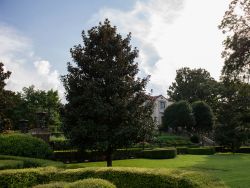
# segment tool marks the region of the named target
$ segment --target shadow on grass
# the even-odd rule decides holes
[[[201,171],[209,173],[216,177],[220,178],[222,180],[229,186],[235,188],[249,188],[250,186],[250,154],[234,154],[229,153],[225,154],[219,154],[208,156],[206,156],[204,161],[196,164],[190,167],[186,167],[190,169]]]

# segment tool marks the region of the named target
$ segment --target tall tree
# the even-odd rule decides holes
[[[195,123],[195,121],[190,104],[186,101],[181,101],[174,103],[167,107],[164,113],[163,120],[163,129],[172,128],[176,130],[178,127],[182,127],[182,128],[187,130],[189,131],[194,128],[193,127]]]
[[[185,67],[178,70],[176,76],[175,80],[169,88],[167,92],[169,97],[170,97],[170,100],[175,101],[185,100],[189,102],[190,103],[200,100],[204,101],[210,105],[213,109],[214,111],[217,107],[217,102],[219,90],[218,83],[211,77],[209,72],[204,69],[198,68],[200,69],[191,69],[187,67]]]
[[[223,32],[228,35],[224,42],[225,49],[222,53],[222,58],[224,56],[225,62],[222,73],[223,73],[223,77],[227,76],[231,79],[239,79],[246,82],[250,83],[250,0],[232,0],[229,5],[229,9],[226,11],[222,21],[219,27]]]
[[[68,63],[68,74],[62,77],[66,92],[66,98],[68,102],[65,107],[65,120],[64,129],[66,136],[70,138],[73,143],[82,149],[86,148],[104,151],[106,154],[107,166],[112,166],[112,154],[116,148],[127,146],[137,141],[140,137],[141,130],[145,129],[145,125],[150,128],[147,120],[151,118],[152,110],[152,104],[145,92],[145,87],[148,81],[148,77],[143,79],[137,78],[138,66],[134,59],[138,56],[138,50],[132,48],[130,44],[131,36],[130,34],[123,39],[121,35],[117,33],[116,27],[111,26],[110,21],[106,20],[102,23],[86,32],[82,31],[83,45],[77,45],[70,51],[75,64]]]
[[[212,131],[214,124],[214,120],[215,120],[213,112],[209,105],[203,101],[197,101],[193,103],[192,104],[192,109],[195,120],[194,131],[199,134],[207,133],[208,132]]]
[[[233,151],[237,150],[246,140],[249,133],[250,125],[250,85],[239,81],[232,80],[228,78],[223,80],[224,89],[221,91],[220,106],[220,112],[218,118],[219,125],[215,128],[215,137],[217,142],[221,145],[231,147]]]
[[[5,81],[10,77],[11,73],[10,71],[5,71],[4,69],[4,65],[1,61],[0,63],[0,131],[2,131],[5,129],[9,129],[12,125],[11,126],[11,121],[9,117],[8,118],[8,113],[7,113],[10,108],[13,107],[13,102],[10,100],[14,93],[10,91],[5,89],[6,83]]]

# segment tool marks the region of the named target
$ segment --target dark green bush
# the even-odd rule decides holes
[[[59,162],[57,162],[49,160],[33,158],[24,157],[12,156],[4,155],[0,155],[0,161],[3,160],[8,160],[17,161],[21,161],[19,162],[23,164],[21,165],[13,166],[13,168],[24,168],[39,167],[54,166],[58,167],[62,167],[63,165],[63,163]],[[6,167],[5,169],[7,169]]]
[[[179,147],[175,148],[177,149],[177,154],[187,154],[188,150],[187,152],[188,148],[186,147]]]
[[[120,188],[140,188],[144,187],[149,188],[195,188],[204,187],[208,188],[225,187],[218,179],[211,178],[211,177],[201,173],[186,171],[175,170],[159,169],[133,168],[126,168],[122,167],[118,168],[111,167],[95,168],[82,168],[66,170],[54,168],[50,167],[50,168],[19,169],[17,170],[4,170],[0,171],[0,185],[3,187],[31,187],[35,185],[48,183],[54,181],[60,181],[71,182],[76,181],[81,179],[92,178],[99,178],[104,179],[109,181],[115,185]]]
[[[52,151],[47,143],[40,139],[26,134],[3,134],[1,135],[0,136],[0,154],[7,155],[21,156],[39,158],[47,158],[51,156],[52,155]]]
[[[193,135],[190,137],[190,141],[193,143],[197,143],[196,144],[200,143],[200,137],[197,135]]]
[[[73,149],[72,145],[70,144],[69,140],[53,140],[49,142],[49,144],[53,150],[68,150]]]
[[[120,149],[116,150],[113,154],[113,160],[117,160],[133,158],[144,158],[161,159],[174,158],[176,155],[176,149],[161,149],[147,150],[143,150],[140,148],[131,148],[127,149]],[[55,151],[53,157],[54,161],[55,160],[66,162],[74,162],[93,161],[104,161],[105,157],[104,153],[97,151],[86,151],[82,152],[75,150],[69,150],[67,151]]]
[[[213,147],[204,147],[202,148],[188,148],[187,150],[188,154],[197,155],[211,155],[215,154],[215,148]]]
[[[177,154],[177,152],[175,148],[170,148],[172,149],[159,149],[149,150],[145,150],[141,151],[141,152],[138,157],[144,158],[155,159],[164,159],[175,158]]]
[[[116,186],[110,182],[106,180],[94,178],[89,178],[87,179],[79,180],[72,183],[64,182],[56,182],[48,184],[41,185],[35,186],[33,187],[36,188],[116,188]]]
[[[0,170],[7,169],[14,169],[23,168],[23,161],[17,160],[11,160],[7,159],[9,160],[0,160]]]
[[[236,152],[239,153],[250,153],[250,147],[242,147]]]

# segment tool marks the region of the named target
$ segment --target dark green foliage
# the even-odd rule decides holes
[[[215,148],[213,147],[204,147],[202,148],[188,148],[187,151],[188,154],[197,155],[211,155],[215,154]]]
[[[94,178],[87,178],[89,179],[79,180],[72,183],[60,182],[56,182],[48,184],[41,185],[35,186],[33,187],[36,188],[116,188],[116,186],[110,182],[106,180]]]
[[[174,103],[167,107],[164,113],[163,124],[164,127],[167,128],[172,127],[170,128],[178,129],[176,128],[181,127],[184,129],[191,130],[195,123],[194,117],[192,113],[192,109],[190,105],[187,101],[181,101]]]
[[[193,172],[174,170],[153,169],[139,168],[82,168],[69,170],[65,170],[53,168],[19,169],[21,170],[4,170],[0,171],[0,185],[3,187],[30,187],[34,185],[42,184],[47,183],[53,181],[60,181],[71,182],[87,178],[99,178],[104,179],[109,181],[115,185],[120,188],[139,188],[143,187],[152,188],[158,187],[156,188],[182,188],[217,187],[226,187],[217,179],[211,178],[205,174]]]
[[[196,144],[200,143],[200,137],[199,136],[195,134],[196,135],[192,135],[190,138],[190,140],[192,143],[196,143]]]
[[[236,151],[243,143],[247,141],[247,137],[249,133],[250,123],[250,85],[239,81],[233,81],[228,79],[224,79],[223,82],[224,87],[221,93],[220,108],[220,112],[218,118],[219,123],[215,129],[215,140],[220,146],[231,147],[232,151]]]
[[[153,104],[145,92],[145,88],[148,81],[149,77],[141,79],[137,78],[138,66],[134,59],[138,56],[138,50],[130,45],[131,35],[123,39],[121,35],[117,33],[116,27],[111,26],[110,21],[106,20],[86,33],[82,32],[83,45],[76,45],[71,50],[71,55],[75,64],[68,63],[68,74],[61,77],[66,91],[66,98],[68,102],[65,107],[65,113],[64,130],[65,134],[72,142],[75,145],[82,149],[99,150],[106,152],[107,160],[109,167],[111,164],[111,155],[115,149],[125,147],[142,140],[142,133],[151,133],[147,129],[151,130],[153,126],[152,116],[151,118]]]
[[[4,160],[0,159],[0,170],[7,169],[14,169],[23,168],[23,161],[19,160],[8,160],[10,159]]]
[[[178,156],[180,154],[187,154],[188,147],[178,147],[176,148]]]
[[[192,109],[195,120],[194,131],[198,133],[205,133],[210,132],[213,128],[214,124],[214,120],[215,118],[213,113],[212,110],[208,104],[202,101],[197,101],[193,103],[192,104]]]
[[[166,159],[175,158],[177,154],[177,152],[175,148],[171,148],[173,149],[161,149],[145,150],[141,151],[140,155],[138,155],[142,158],[155,159]]]
[[[21,156],[39,158],[46,158],[52,155],[52,151],[47,143],[40,139],[33,137],[29,135],[21,134],[2,134],[4,135],[0,135],[0,154]]]
[[[112,156],[113,159],[116,160],[126,159],[135,158],[163,158],[161,159],[174,158],[176,155],[176,149],[173,148],[169,149],[164,148],[164,149],[143,150],[140,148],[130,148],[128,149],[119,149],[114,152]],[[53,159],[56,160],[66,162],[75,162],[94,161],[104,161],[105,159],[105,153],[100,151],[79,151],[75,150],[69,151],[71,150],[67,151],[58,151],[54,152]]]
[[[153,144],[157,145],[158,147],[162,147],[179,146],[186,146],[191,144],[191,143],[188,137],[179,136],[173,135],[163,135],[165,134],[157,136],[154,140],[153,143]]]
[[[69,140],[65,139],[66,140],[53,140],[49,142],[49,144],[53,150],[67,150],[74,149],[74,148],[71,144]]]
[[[14,161],[13,163],[15,163],[15,161],[18,161],[22,164],[19,167],[19,162],[17,166],[13,166],[13,168],[24,168],[41,167],[53,166],[56,167],[62,167],[63,165],[63,163],[59,162],[57,162],[50,160],[41,159],[25,157],[14,156],[4,155],[0,155],[0,161],[5,160]]]
[[[177,69],[177,74],[175,80],[169,88],[167,92],[171,100],[177,102],[181,100],[185,100],[191,103],[196,102],[194,101],[200,100],[204,101],[207,103],[215,110],[216,107],[218,91],[217,82],[211,77],[209,72],[208,72],[204,69],[191,69],[187,67],[185,67],[178,70]]]
[[[244,82],[250,82],[250,74],[249,70],[250,60],[250,35],[249,37],[250,24],[249,20],[250,14],[250,2],[247,0],[232,0],[230,3],[229,8],[226,12],[219,27],[223,32],[224,34],[228,34],[226,39],[224,41],[225,50],[222,52],[222,56],[225,60],[225,62],[222,73],[224,77],[227,77],[231,79],[239,79]]]

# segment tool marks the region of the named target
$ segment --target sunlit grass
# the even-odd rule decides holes
[[[221,179],[229,186],[234,188],[237,187],[242,188],[246,188],[250,187],[250,154],[217,154],[215,155],[179,155],[174,159],[153,160],[147,159],[137,159],[121,160],[113,161],[113,166],[132,167],[158,168],[166,168],[187,169],[199,171],[206,172]],[[90,162],[92,163],[87,163],[67,164],[66,167],[68,168],[91,167],[97,167],[106,166],[106,162]]]

